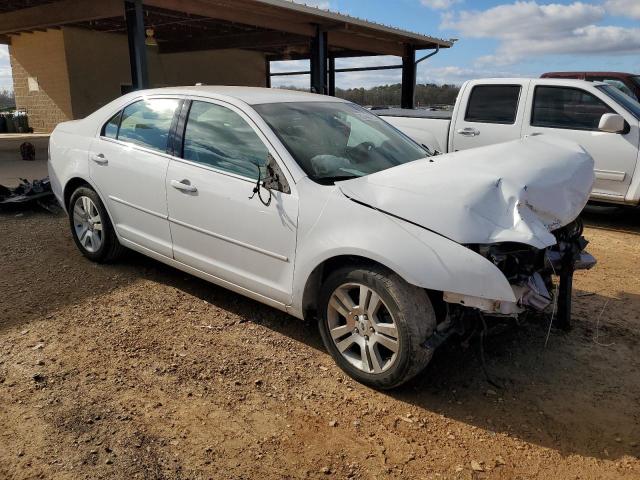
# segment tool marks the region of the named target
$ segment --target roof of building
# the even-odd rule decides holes
[[[211,49],[240,48],[264,52],[272,59],[308,58],[310,49],[309,40],[316,36],[317,31],[327,32],[329,52],[334,56],[385,55],[402,55],[407,46],[417,49],[450,48],[453,42],[372,22],[331,11],[296,3],[289,0],[201,0],[143,0],[145,28],[152,28],[161,53]],[[62,26],[72,26],[114,33],[125,33],[124,0],[102,0],[98,2],[87,0],[4,0],[0,5],[0,36]]]

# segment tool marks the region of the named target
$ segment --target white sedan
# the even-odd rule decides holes
[[[440,341],[484,315],[516,316],[528,309],[543,310],[553,302],[553,275],[570,264],[570,269],[590,266],[593,262],[582,250],[585,245],[576,219],[586,203],[593,183],[593,161],[580,146],[541,136],[437,157],[362,107],[336,98],[272,89],[199,86],[138,91],[121,97],[82,120],[60,123],[51,136],[49,168],[54,193],[69,215],[71,232],[79,250],[93,262],[113,261],[125,247],[299,317],[317,317],[324,344],[339,366],[353,378],[378,388],[393,388],[423,371]]]

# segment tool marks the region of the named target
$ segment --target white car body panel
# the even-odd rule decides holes
[[[548,230],[571,221],[578,215],[589,193],[593,173],[591,159],[576,144],[535,140],[434,158],[433,162],[422,160],[335,185],[320,185],[309,178],[250,104],[264,102],[344,102],[334,98],[301,93],[237,87],[184,87],[130,93],[82,120],[60,124],[51,135],[50,175],[56,196],[63,203],[65,188],[71,180],[82,179],[96,189],[116,227],[116,233],[122,244],[161,261],[302,318],[305,287],[315,269],[326,260],[346,255],[363,257],[387,266],[414,286],[502,303],[517,301],[512,287],[496,265],[461,243],[486,242],[520,242],[542,247],[556,242]],[[224,103],[241,113],[271,152],[290,185],[291,193],[277,192],[268,207],[255,198],[249,200],[255,182],[161,153],[100,137],[101,126],[121,108],[135,100],[150,97],[163,97],[206,100]],[[192,194],[172,188],[172,181],[188,180],[198,188]],[[89,158],[102,152],[110,162],[101,166]],[[468,167],[475,159],[477,169]],[[109,147],[119,151],[101,152]]]

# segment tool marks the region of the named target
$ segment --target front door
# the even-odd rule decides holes
[[[595,181],[593,192],[596,196],[612,200],[623,201],[628,189],[634,173],[638,152],[639,135],[637,121],[631,122],[629,131],[625,133],[610,133],[599,131],[598,126],[602,115],[606,113],[620,113],[624,118],[630,115],[624,111],[618,112],[603,99],[581,88],[544,85],[536,85],[534,92],[531,109],[531,125],[525,133],[555,135],[571,140],[579,144],[593,157],[595,164]]]
[[[266,206],[257,195],[252,197],[260,167],[263,175],[269,154],[276,157],[275,152],[266,146],[266,139],[245,114],[234,107],[206,101],[192,101],[184,132],[182,159],[175,159],[170,162],[167,178],[167,194],[170,226],[173,240],[174,259],[216,277],[224,282],[283,304],[290,303],[297,232],[298,201],[294,188],[289,188],[290,193],[274,191],[271,203]],[[268,192],[262,191],[263,198],[267,204]]]
[[[92,142],[90,154],[90,175],[110,213],[113,224],[122,238],[171,258],[172,249],[165,189],[165,181],[169,158],[165,151],[174,114],[179,103],[178,99],[151,98],[130,104],[105,124],[99,137]]]

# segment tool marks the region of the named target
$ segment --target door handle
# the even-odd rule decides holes
[[[189,180],[183,179],[185,180],[179,181],[175,180],[171,180],[170,184],[174,188],[181,191],[193,193],[197,192],[197,187],[194,187],[196,186],[190,184]]]
[[[478,136],[480,135],[480,131],[474,128],[467,127],[467,128],[457,130],[456,134],[457,133],[463,136],[472,137]]]
[[[104,156],[105,155],[101,153],[99,154],[95,154],[91,156],[91,159],[96,163],[100,165],[107,165],[108,163],[108,159]]]

